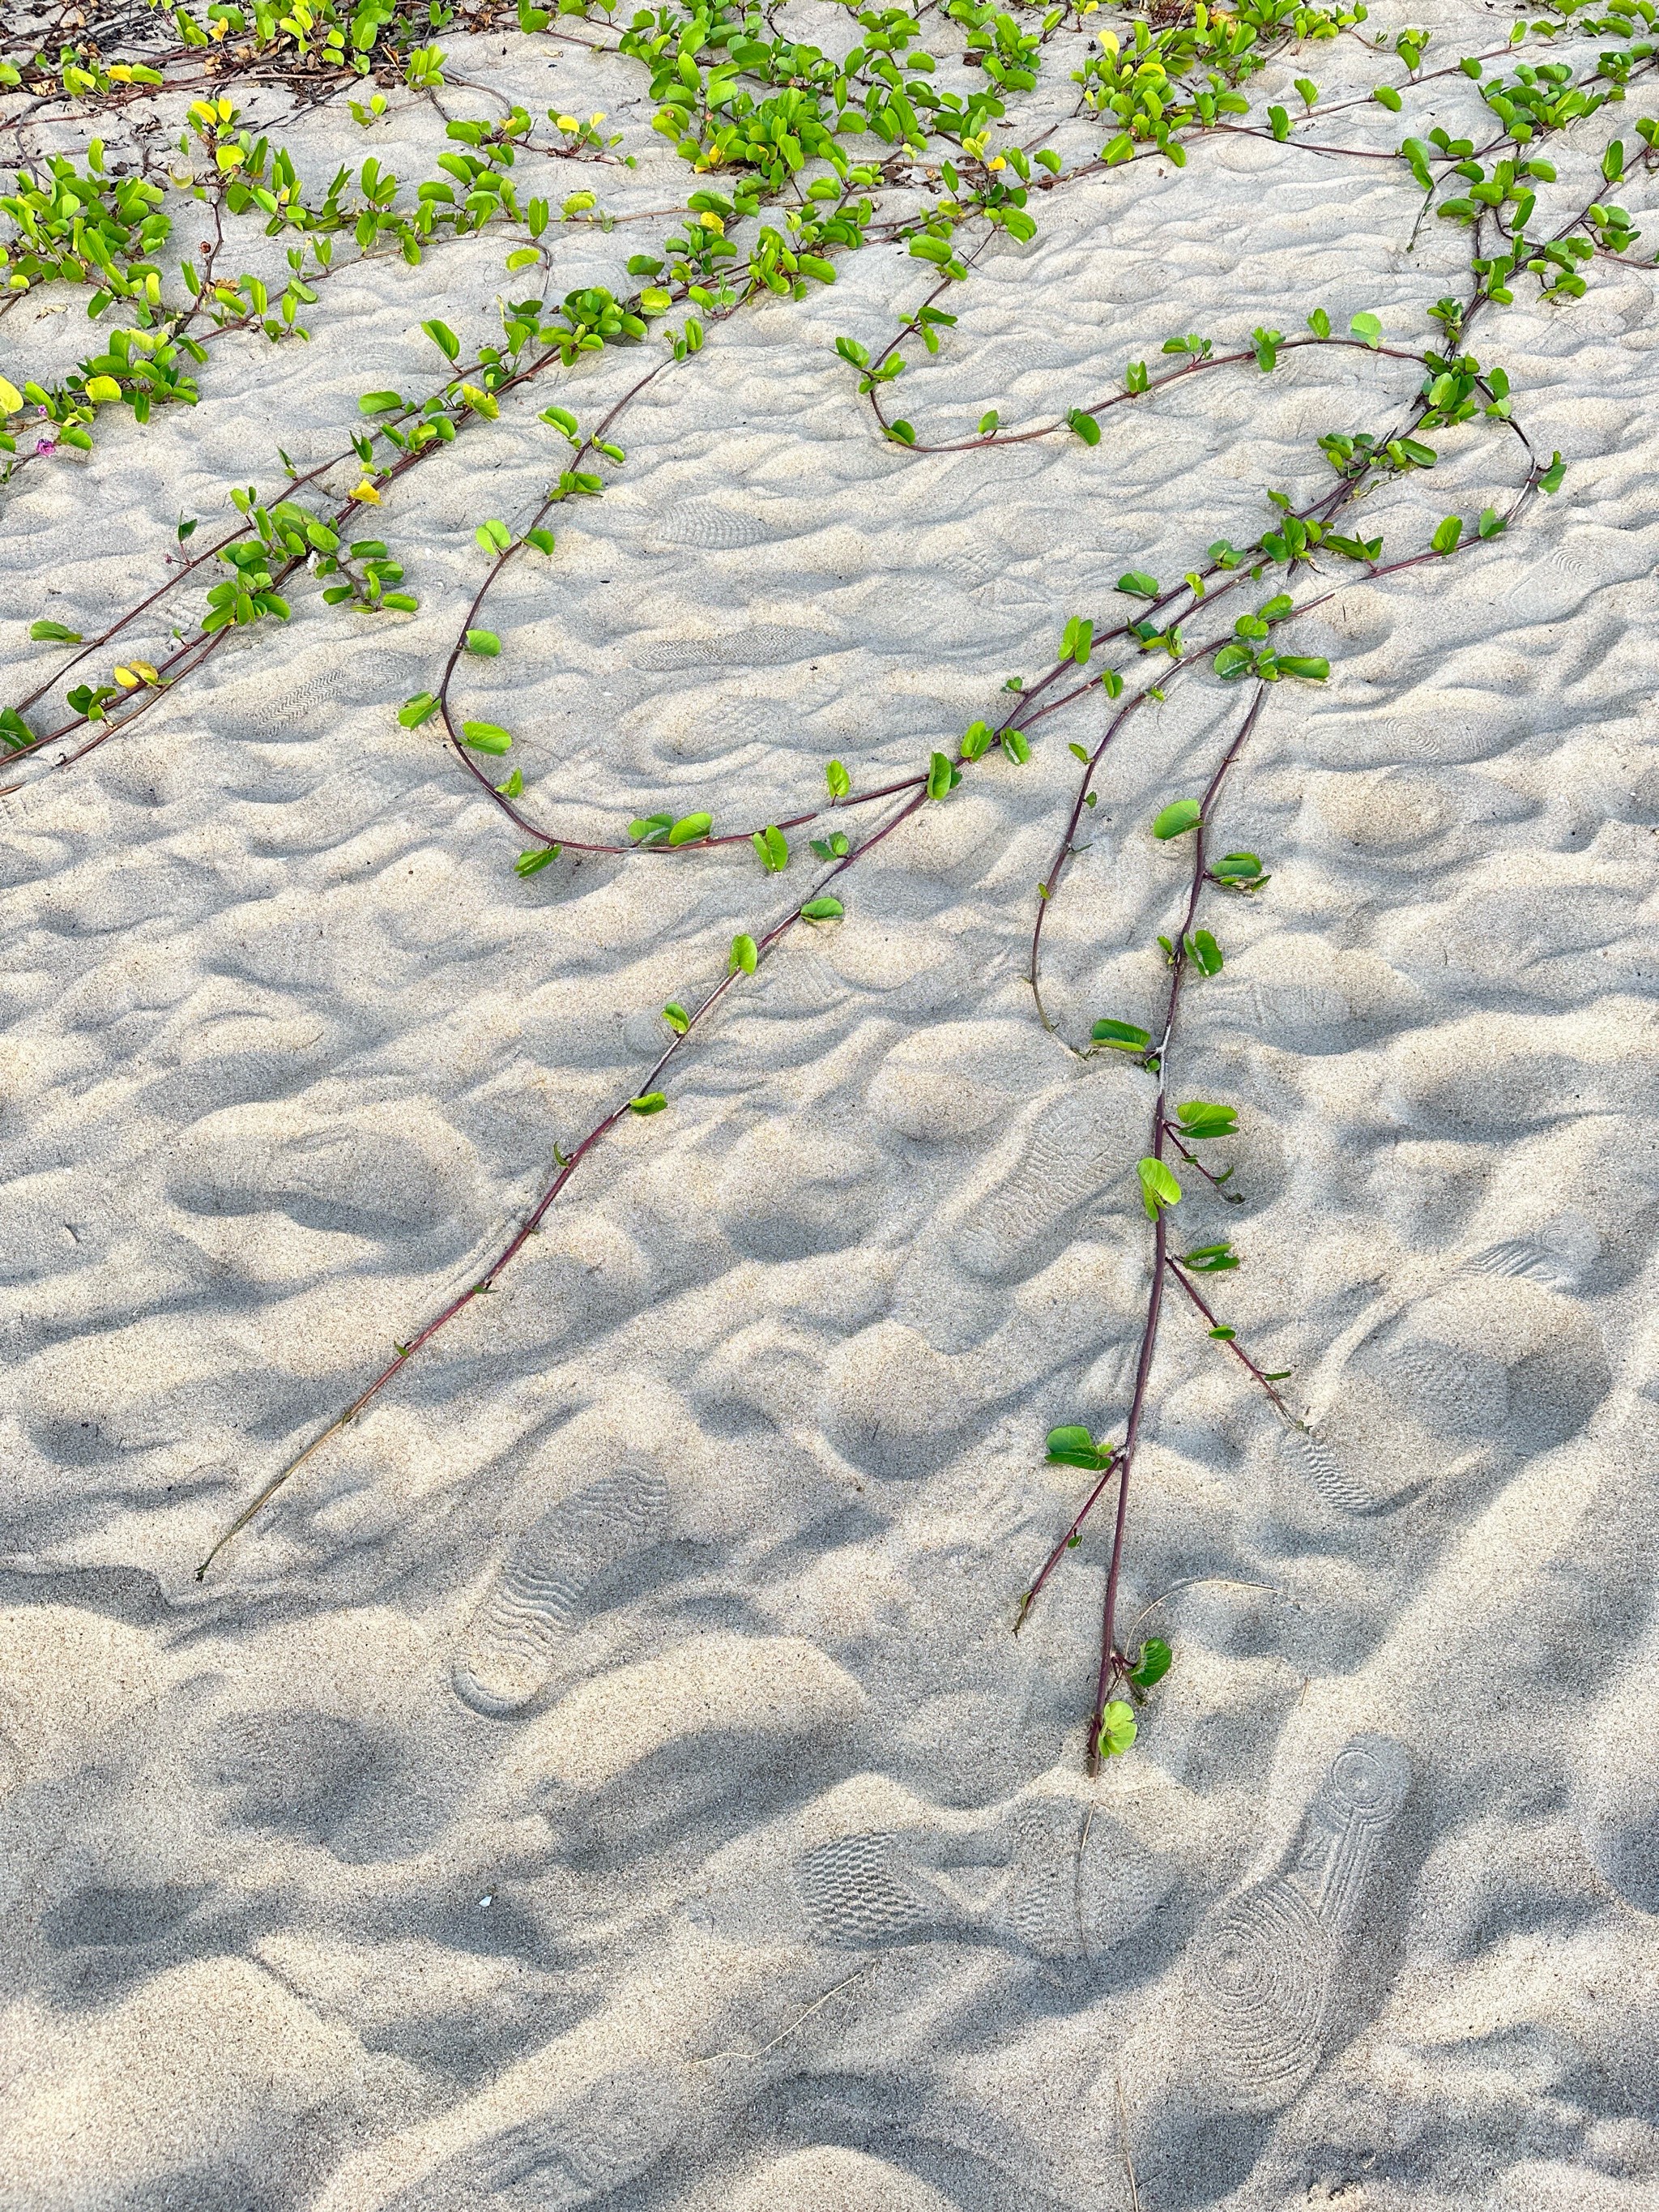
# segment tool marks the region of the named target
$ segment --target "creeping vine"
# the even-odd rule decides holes
[[[1534,218],[1559,173],[1546,148],[1653,77],[1653,0],[1564,0],[1499,46],[1425,69],[1426,33],[1371,33],[1363,4],[1188,0],[1093,0],[873,8],[828,0],[824,46],[783,35],[769,12],[732,0],[665,0],[613,27],[610,2],[319,0],[94,9],[82,23],[57,0],[27,32],[0,36],[0,139],[19,149],[0,206],[0,313],[42,289],[71,287],[92,321],[125,317],[67,378],[0,375],[0,441],[8,476],[76,465],[120,408],[139,429],[161,408],[196,405],[217,343],[234,331],[301,345],[329,279],[360,258],[423,259],[487,233],[533,292],[502,305],[501,332],[471,346],[436,316],[422,326],[444,362],[441,378],[359,395],[357,421],[325,458],[228,491],[239,520],[198,550],[182,517],[167,579],[88,635],[41,617],[31,641],[75,648],[55,672],[0,708],[0,742],[20,775],[62,773],[157,710],[234,635],[271,636],[290,620],[296,591],[387,623],[420,605],[375,511],[458,441],[474,446],[532,392],[556,454],[543,496],[521,526],[481,515],[472,534],[485,565],[428,689],[392,706],[406,732],[430,730],[513,833],[522,878],[577,854],[651,856],[751,846],[763,887],[813,856],[805,896],[776,896],[693,1005],[664,1006],[665,1042],[633,1089],[555,1157],[538,1196],[483,1266],[251,1499],[214,1543],[198,1573],[522,1255],[574,1176],[618,1128],[668,1109],[673,1078],[736,994],[798,929],[834,928],[863,860],[972,776],[1019,770],[1056,716],[1071,714],[1079,772],[1032,911],[1026,972],[1035,1017],[1083,1071],[1115,1052],[1145,1078],[1146,1141],[1134,1174],[1150,1248],[1131,1379],[1119,1422],[1054,1425],[1047,1461],[1091,1480],[1018,1603],[1016,1632],[1112,1498],[1086,1753],[1091,1768],[1128,1750],[1172,1647],[1118,1631],[1136,1459],[1155,1417],[1154,1366],[1170,1311],[1187,1311],[1285,1421],[1299,1422],[1288,1370],[1268,1368],[1215,1310],[1216,1282],[1243,1262],[1231,1237],[1182,1248],[1174,1226],[1194,1180],[1227,1201],[1233,1170],[1212,1164],[1239,1124],[1236,1105],[1178,1094],[1188,994],[1225,965],[1219,915],[1266,891],[1273,871],[1256,853],[1220,850],[1224,803],[1269,708],[1332,674],[1324,657],[1291,648],[1296,625],[1339,597],[1423,567],[1474,558],[1562,484],[1564,459],[1534,448],[1503,364],[1472,347],[1522,286],[1558,310],[1583,295],[1598,258],[1638,265],[1636,219],[1607,195],[1659,161],[1659,123],[1646,116],[1598,151],[1601,190],[1547,230]],[[902,246],[930,286],[884,345],[843,334],[834,346],[874,436],[915,465],[927,458],[1070,438],[1102,458],[1133,410],[1196,379],[1285,375],[1301,355],[1352,353],[1399,384],[1391,418],[1317,439],[1330,478],[1310,501],[1263,484],[1270,512],[1251,544],[1197,540],[1179,582],[1127,570],[1110,611],[1073,615],[1039,672],[1010,680],[1004,714],[868,789],[838,760],[775,819],[720,824],[713,805],[636,816],[604,836],[573,836],[516,767],[494,779],[522,732],[467,710],[470,666],[514,650],[485,618],[501,579],[528,556],[556,561],[560,508],[606,494],[629,410],[760,302],[822,292],[851,258],[876,244]],[[1024,424],[990,409],[969,427],[893,411],[900,380],[961,340],[950,299],[977,278],[994,241],[1026,246],[1060,194],[1138,162],[1184,168],[1194,147],[1227,133],[1270,141],[1292,157],[1387,163],[1415,196],[1413,242],[1430,215],[1468,241],[1468,292],[1429,305],[1430,342],[1385,341],[1381,317],[1307,309],[1300,329],[1170,337],[1167,368],[1130,361],[1113,391],[1079,394]],[[1108,1012],[1070,1039],[1042,997],[1043,929],[1071,874],[1109,752],[1141,710],[1198,673],[1241,689],[1229,736],[1200,793],[1169,799],[1146,832],[1188,864],[1166,937],[1162,1012],[1155,1032]],[[657,111],[651,128],[696,181],[667,210],[602,207],[606,173],[640,162],[650,143],[550,106],[545,119],[450,70],[435,33],[514,25],[523,39],[574,41],[639,65]],[[442,119],[447,151],[412,193],[372,155],[319,190],[234,93],[284,99],[290,118],[340,95],[367,133],[406,100]],[[1362,511],[1380,489],[1431,474],[1444,433],[1482,423],[1508,437],[1519,477],[1503,506],[1447,514],[1390,558]],[[1246,86],[1342,39],[1404,69],[1358,97],[1324,100],[1311,76],[1255,115]],[[564,240],[624,222],[659,226],[626,264],[633,289],[552,291]],[[1339,117],[1389,115],[1455,82],[1483,112],[1465,137],[1437,125],[1391,147],[1342,140]],[[587,429],[580,411],[589,356],[633,349],[641,369]],[[1065,126],[1020,105],[1059,52],[1077,91]],[[30,139],[76,118],[130,131],[127,142],[35,154]],[[228,273],[242,232],[276,242],[285,274]],[[1582,31],[1624,43],[1559,60],[1522,57]],[[563,163],[586,173],[564,198],[522,188]],[[483,91],[502,112],[469,118],[444,105],[455,89]],[[1055,137],[1105,130],[1098,151],[1068,166]],[[179,252],[170,204],[208,233]],[[167,100],[185,103],[177,139],[159,137]]]

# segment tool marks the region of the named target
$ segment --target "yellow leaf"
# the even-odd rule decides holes
[[[21,410],[24,404],[21,393],[6,379],[0,377],[0,410],[9,414]]]
[[[154,665],[145,661],[134,661],[131,665],[135,674],[148,683],[155,684],[159,682],[159,672]]]
[[[115,379],[106,374],[96,374],[87,380],[86,390],[88,397],[98,402],[118,401],[122,396],[120,385]]]
[[[357,486],[350,495],[353,500],[365,503],[380,504],[380,495],[373,484],[365,480]]]
[[[116,681],[125,689],[131,690],[137,687],[142,680],[131,668],[123,665],[118,665],[113,672]]]
[[[557,128],[567,132],[575,132],[580,127],[577,120],[574,116],[562,115],[556,118]]]

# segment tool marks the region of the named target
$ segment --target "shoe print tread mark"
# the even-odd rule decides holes
[[[659,1541],[667,1523],[667,1482],[656,1470],[626,1468],[564,1500],[543,1516],[515,1542],[465,1633],[452,1679],[458,1696],[475,1710],[495,1717],[518,1711],[539,1693],[553,1671],[561,1638],[580,1625],[590,1587],[627,1557]]]
[[[1211,1916],[1194,1940],[1192,1958],[1194,2036],[1217,2094],[1234,2112],[1270,2112],[1284,2107],[1306,2086],[1323,2057],[1335,1971],[1356,1930],[1366,1888],[1382,1840],[1404,1803],[1412,1777],[1408,1758],[1400,1745],[1382,1736],[1357,1737],[1338,1754],[1305,1814],[1285,1871],[1247,1888]]]
[[[1093,1197],[1110,1182],[1127,1155],[1122,1132],[1105,1122],[1100,1101],[1088,1089],[1078,1089],[1042,1110],[1031,1132],[1025,1156],[957,1228],[951,1241],[959,1261],[975,1274],[994,1279],[1008,1272],[1076,1207]]]
[[[940,1931],[943,1920],[951,1917],[950,1900],[912,1865],[896,1834],[880,1832],[836,1838],[803,1855],[792,1869],[794,1885],[812,1933],[821,1941],[852,1947],[915,1942]]]

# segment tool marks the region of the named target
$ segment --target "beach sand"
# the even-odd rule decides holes
[[[792,935],[674,1064],[665,1111],[625,1119],[554,1206],[528,1254],[318,1455],[197,1583],[194,1570],[234,1513],[447,1302],[755,935],[805,895],[814,863],[763,876],[746,843],[682,856],[562,859],[528,878],[434,726],[402,728],[396,707],[433,681],[483,570],[476,526],[524,526],[565,450],[535,417],[550,399],[591,423],[638,374],[637,354],[579,363],[386,495],[373,525],[404,560],[420,611],[337,614],[303,590],[131,732],[57,773],[43,756],[0,799],[0,2205],[5,2212],[1646,2212],[1659,2200],[1658,1360],[1648,1292],[1659,1211],[1654,921],[1659,329],[1652,276],[1609,260],[1558,311],[1524,293],[1483,335],[1559,494],[1492,546],[1370,586],[1296,625],[1294,648],[1333,664],[1271,692],[1217,832],[1273,882],[1206,908],[1228,961],[1185,994],[1178,1050],[1193,1096],[1233,1099],[1242,1206],[1189,1193],[1188,1243],[1231,1237],[1245,1262],[1215,1297],[1310,1420],[1288,1426],[1186,1311],[1161,1336],[1132,1497],[1123,1601],[1176,1660],[1127,1757],[1085,1771],[1109,1528],[1091,1522],[1017,1641],[1014,1611],[1093,1478],[1045,1464],[1048,1428],[1121,1431],[1149,1277],[1150,1234],[1134,1183],[1150,1079],[1116,1055],[1084,1062],[1039,1025],[1024,976],[1036,889],[1103,726],[1098,695],[1047,724],[1027,766],[991,760],[846,878],[844,921]],[[932,457],[884,444],[832,343],[878,349],[927,273],[901,247],[845,256],[834,285],[714,329],[629,412],[603,497],[562,505],[491,602],[502,652],[463,665],[466,714],[507,722],[537,818],[602,841],[658,809],[761,824],[823,792],[823,762],[866,787],[911,772],[1049,664],[1069,617],[1113,613],[1128,569],[1170,579],[1329,483],[1316,439],[1409,398],[1410,367],[1364,350],[1194,379],[1076,439]],[[1467,284],[1468,242],[1397,165],[1325,161],[1259,138],[1200,143],[1053,194],[1030,245],[1000,240],[946,303],[960,316],[894,396],[924,441],[1081,405],[1175,331],[1217,339],[1370,309],[1387,341],[1423,344],[1425,308]],[[60,455],[17,480],[0,530],[8,664],[33,684],[54,665],[27,624],[46,615],[88,633],[166,578],[176,517],[231,515],[226,493],[335,450],[363,391],[442,374],[421,319],[484,334],[504,279],[499,239],[331,280],[306,346],[235,337],[142,430],[107,413],[85,459]],[[1146,826],[1166,801],[1202,787],[1241,694],[1206,674],[1148,708],[1108,753],[1098,805],[1045,936],[1046,1004],[1074,1040],[1103,1014],[1153,1026],[1182,857]],[[642,71],[519,34],[453,41],[451,66],[525,100],[605,111],[637,172],[551,167],[616,212],[682,204],[687,175],[650,123]],[[1519,447],[1490,424],[1447,433],[1433,479],[1379,490],[1363,519],[1403,553],[1447,511],[1474,515],[1523,475]],[[342,107],[288,133],[309,179],[371,151],[408,178],[428,173],[443,136],[428,108],[368,134]],[[0,368],[61,374],[87,348],[78,295],[44,290],[0,324]],[[552,289],[621,290],[652,223],[565,227]],[[1328,91],[1388,74],[1352,40],[1313,58]],[[1437,6],[1448,58],[1490,36],[1494,11]],[[1593,191],[1605,116],[1559,155]],[[1361,109],[1352,142],[1391,148],[1403,127]],[[1099,150],[1100,126],[1066,124],[1067,165]],[[1468,110],[1460,78],[1406,120]]]

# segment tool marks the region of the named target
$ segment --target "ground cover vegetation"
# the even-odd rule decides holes
[[[714,0],[627,11],[592,0],[449,6],[447,0],[79,6],[60,0],[0,38],[0,320],[43,289],[73,287],[94,331],[76,371],[53,380],[9,358],[0,380],[0,447],[9,482],[194,404],[228,332],[303,345],[331,280],[367,257],[420,265],[461,239],[498,234],[516,296],[483,338],[426,318],[431,372],[404,387],[365,391],[335,453],[301,468],[278,449],[266,485],[228,485],[226,527],[180,519],[169,579],[87,636],[42,615],[29,633],[57,663],[0,707],[0,735],[15,778],[63,773],[158,712],[234,635],[276,636],[299,592],[388,623],[420,605],[379,508],[458,441],[486,442],[506,410],[537,410],[551,451],[544,499],[518,520],[477,517],[477,584],[429,687],[388,707],[406,731],[430,732],[501,817],[503,862],[525,879],[586,853],[657,868],[720,847],[756,870],[756,919],[692,1002],[663,1006],[661,1051],[596,1125],[557,1151],[539,1198],[477,1275],[426,1319],[225,1530],[209,1560],[523,1254],[551,1207],[618,1126],[672,1109],[676,1076],[726,1006],[794,932],[837,927],[866,857],[976,777],[1013,774],[1063,731],[1078,774],[1046,874],[1032,886],[1027,973],[1034,1015],[1087,1067],[1127,1060],[1145,1084],[1146,1146],[1135,1173],[1150,1260],[1133,1385],[1119,1420],[1102,1431],[1057,1418],[1046,1455],[1081,1477],[1079,1509],[1018,1601],[1020,1626],[1098,1513],[1107,1519],[1105,1592],[1084,1747],[1092,1766],[1131,1748],[1139,1708],[1173,1662],[1169,1643],[1120,1633],[1118,1611],[1137,1449],[1157,1413],[1151,1386],[1160,1331],[1181,1311],[1294,1423],[1294,1376],[1264,1366],[1223,1316],[1221,1291],[1249,1250],[1182,1237],[1181,1206],[1196,1180],[1228,1198],[1237,1105],[1183,1094],[1194,995],[1224,966],[1228,909],[1271,895],[1273,855],[1225,849],[1224,814],[1262,723],[1333,671],[1296,644],[1298,621],[1338,598],[1432,565],[1458,576],[1563,483],[1564,456],[1535,447],[1503,362],[1503,311],[1523,296],[1568,313],[1604,258],[1645,263],[1635,217],[1615,197],[1651,174],[1659,124],[1632,111],[1656,63],[1651,0],[1612,0],[1522,16],[1480,52],[1435,57],[1423,31],[1373,29],[1364,6],[1267,0],[869,7],[823,0],[819,41],[782,27],[778,9]],[[467,707],[474,665],[514,657],[489,604],[509,568],[558,561],[561,509],[603,496],[625,465],[628,411],[757,302],[817,295],[872,245],[903,249],[923,290],[884,346],[842,335],[836,349],[875,438],[917,458],[1060,439],[1105,450],[1126,414],[1175,386],[1273,377],[1305,349],[1347,350],[1376,364],[1392,411],[1317,438],[1323,487],[1310,501],[1264,483],[1260,535],[1238,546],[1194,525],[1191,567],[1175,580],[1127,569],[1109,606],[1077,613],[1006,688],[1006,710],[869,788],[839,759],[776,820],[727,823],[708,806],[619,819],[608,838],[571,835],[508,761],[520,730]],[[952,421],[926,390],[988,246],[1023,247],[1083,180],[1150,163],[1178,169],[1230,133],[1273,141],[1317,161],[1387,165],[1413,239],[1429,222],[1464,239],[1467,273],[1406,343],[1364,310],[1340,323],[1316,300],[1286,302],[1283,328],[1170,335],[1160,355],[1036,421]],[[1104,1006],[1089,1030],[1065,1037],[1042,998],[1044,932],[1085,835],[1109,750],[1139,711],[1198,677],[1237,690],[1231,732],[1202,790],[1173,790],[1141,832],[1171,859],[1169,930],[1146,951],[1165,980],[1155,1028]],[[637,66],[684,182],[677,204],[648,216],[606,211],[606,175],[641,159],[606,119],[475,98],[441,42],[477,31],[603,48]],[[246,105],[268,94],[297,117],[337,100],[367,135],[400,104],[422,103],[443,119],[446,151],[413,189],[374,155],[313,179]],[[623,220],[644,226],[626,291],[555,289],[562,240]],[[1510,489],[1477,512],[1436,513],[1432,474],[1448,446],[1492,440]],[[1060,77],[1097,150],[1068,164],[1029,115],[1034,94]],[[1337,41],[1358,42],[1375,59],[1370,93],[1326,101],[1314,73]],[[1401,484],[1422,489],[1407,543],[1367,535],[1366,500]],[[639,364],[623,395],[596,415],[584,391],[591,356],[620,347]],[[1413,127],[1427,86],[1462,94],[1464,131]],[[82,155],[30,149],[66,119],[95,129]],[[1252,99],[1253,79],[1291,65],[1297,103]],[[206,237],[181,252],[187,210]],[[1377,110],[1401,135],[1377,143]]]

